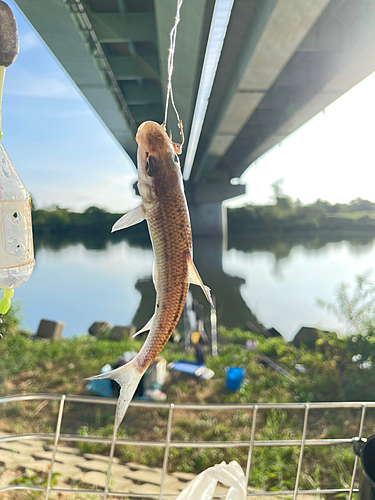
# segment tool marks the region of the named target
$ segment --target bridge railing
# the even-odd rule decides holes
[[[358,491],[355,487],[358,459],[353,451],[353,466],[349,488],[317,489],[304,490],[299,488],[305,446],[326,446],[351,445],[352,437],[310,439],[306,438],[310,411],[318,409],[359,409],[357,437],[362,437],[367,408],[375,408],[375,402],[335,402],[313,403],[288,403],[270,404],[266,403],[252,404],[199,404],[132,402],[131,406],[136,407],[169,410],[165,440],[161,441],[150,441],[123,439],[117,438],[115,432],[112,437],[85,436],[61,433],[61,425],[66,402],[92,404],[116,405],[117,400],[110,398],[101,398],[86,396],[77,396],[46,394],[30,394],[0,398],[0,405],[13,402],[42,400],[59,402],[55,433],[35,433],[0,436],[0,443],[33,439],[53,441],[52,453],[46,486],[12,485],[0,488],[0,492],[12,490],[24,490],[45,492],[45,500],[50,499],[50,493],[96,495],[103,498],[138,498],[171,499],[176,498],[177,494],[164,493],[164,487],[168,466],[169,452],[170,448],[247,448],[246,484],[248,484],[254,448],[260,447],[277,447],[288,446],[299,447],[299,456],[294,489],[279,491],[248,491],[247,497],[277,496],[286,495],[296,500],[297,496],[314,495],[347,494],[349,500]],[[104,490],[61,488],[51,487],[55,460],[59,442],[75,442],[98,443],[110,445],[106,483]],[[252,411],[251,431],[248,440],[222,441],[176,441],[171,439],[173,426],[173,415],[176,410],[214,411],[237,410]],[[164,448],[164,454],[160,490],[157,494],[134,493],[109,491],[114,453],[116,445],[147,446]],[[303,426],[301,439],[255,440],[258,411],[276,410],[303,410]],[[213,498],[224,498],[223,494]]]

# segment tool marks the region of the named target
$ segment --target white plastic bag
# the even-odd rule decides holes
[[[176,500],[212,500],[216,486],[218,482],[230,487],[225,498],[227,500],[246,500],[246,480],[242,468],[235,460],[227,464],[223,462],[207,469],[197,476],[194,480],[190,482],[178,496]]]

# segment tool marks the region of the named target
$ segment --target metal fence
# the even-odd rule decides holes
[[[144,408],[163,409],[169,409],[166,436],[165,441],[148,441],[121,439],[114,434],[112,438],[66,434],[61,433],[61,425],[66,402],[97,404],[116,405],[116,399],[81,396],[73,396],[46,394],[31,394],[0,398],[0,404],[20,401],[43,400],[59,400],[59,407],[55,432],[48,434],[35,433],[6,436],[0,437],[0,442],[36,439],[40,440],[53,441],[52,455],[46,487],[19,485],[10,485],[0,489],[0,493],[9,490],[25,489],[31,491],[45,492],[45,500],[49,500],[51,492],[96,495],[105,499],[110,498],[150,498],[159,499],[176,498],[177,495],[163,493],[165,479],[168,467],[169,448],[227,448],[244,447],[248,448],[247,464],[245,473],[247,485],[251,468],[251,464],[254,447],[265,447],[296,446],[300,448],[297,471],[293,490],[275,491],[248,491],[247,497],[260,496],[276,496],[287,495],[296,500],[297,496],[310,495],[347,494],[349,500],[358,490],[354,488],[358,462],[358,457],[353,454],[353,465],[350,488],[334,489],[315,489],[301,490],[299,485],[305,446],[334,446],[352,443],[352,438],[318,439],[307,439],[306,435],[310,409],[360,409],[357,438],[362,436],[367,408],[375,408],[375,402],[315,403],[245,404],[177,404],[138,402],[132,402],[131,406]],[[62,488],[51,487],[51,482],[56,454],[59,442],[86,442],[110,444],[110,448],[106,484],[104,491]],[[201,411],[236,410],[238,409],[252,411],[252,422],[250,435],[248,440],[234,441],[171,441],[174,411],[179,409]],[[116,445],[147,446],[156,446],[165,448],[160,489],[158,494],[142,494],[109,491],[113,458]],[[301,439],[275,440],[255,440],[258,410],[273,410],[299,410],[304,412],[302,435]],[[215,498],[221,498],[226,495],[216,495]]]

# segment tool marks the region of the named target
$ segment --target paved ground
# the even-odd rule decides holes
[[[77,448],[59,444],[53,472],[59,473],[55,487],[99,490],[104,489],[108,464],[108,457],[88,453],[82,455]],[[37,472],[46,473],[49,469],[52,453],[52,446],[47,445],[45,441],[31,440],[0,442],[0,489],[8,485],[15,479]],[[116,492],[146,494],[159,493],[162,473],[161,468],[152,468],[134,463],[120,464],[119,459],[115,457],[113,461],[110,486],[110,490]],[[192,474],[175,472],[166,476],[164,487],[164,493],[177,495],[195,476]],[[228,489],[218,486],[217,493],[225,493]],[[5,435],[0,432],[0,437]]]

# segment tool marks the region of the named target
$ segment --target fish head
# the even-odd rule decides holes
[[[136,140],[138,144],[137,162],[138,164],[138,188],[144,203],[151,203],[160,197],[168,193],[176,187],[182,186],[182,177],[179,160],[177,154],[180,152],[177,144],[173,143],[171,139],[167,134],[164,126],[152,121],[147,121],[139,126],[136,136]]]

